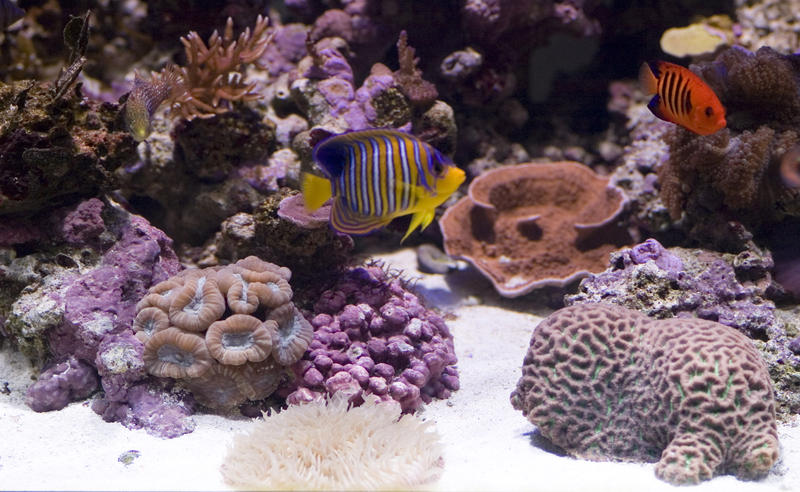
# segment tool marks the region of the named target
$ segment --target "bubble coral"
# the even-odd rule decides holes
[[[154,376],[180,379],[200,403],[213,409],[226,410],[236,407],[245,401],[265,398],[275,390],[282,378],[283,368],[298,360],[308,346],[311,336],[311,328],[292,304],[292,290],[288,283],[292,275],[289,270],[251,256],[227,266],[202,269],[188,269],[153,287],[138,305],[138,311],[134,324],[137,338],[144,343],[144,360],[147,371]],[[168,315],[169,327],[164,328],[164,320],[155,311]]]
[[[315,330],[309,349],[293,367],[298,376],[295,389],[286,399],[291,403],[319,399],[326,395],[341,392],[357,403],[367,394],[398,401],[404,412],[413,412],[424,402],[437,398],[448,398],[459,386],[452,336],[442,318],[424,307],[419,298],[407,289],[402,280],[391,276],[376,265],[350,269],[330,288],[322,292],[314,306],[314,316],[310,321]]]
[[[609,253],[630,240],[626,233],[612,226],[625,205],[620,191],[608,185],[608,179],[597,175],[585,165],[573,162],[526,164],[502,167],[483,173],[470,184],[469,193],[446,211],[440,220],[447,255],[467,260],[490,279],[499,293],[507,297],[517,297],[545,285],[563,286],[594,271],[600,271],[605,267]]]
[[[661,479],[676,485],[695,483],[726,473],[750,480],[764,477],[778,458],[778,444],[772,387],[766,365],[750,340],[737,331],[711,321],[694,319],[651,320],[638,312],[614,305],[587,304],[563,308],[546,317],[534,331],[522,368],[523,374],[511,396],[512,405],[536,425],[544,436],[573,456],[599,461],[614,460],[656,462],[655,473]]]

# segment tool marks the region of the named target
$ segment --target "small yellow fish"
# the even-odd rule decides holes
[[[306,207],[313,212],[333,196],[330,221],[333,228],[342,233],[362,235],[384,226],[397,217],[414,214],[403,241],[418,227],[425,228],[433,221],[436,207],[443,203],[465,180],[465,173],[436,149],[415,137],[398,131],[385,129],[372,129],[331,136],[315,146],[313,156],[327,178],[306,173],[302,185]]]

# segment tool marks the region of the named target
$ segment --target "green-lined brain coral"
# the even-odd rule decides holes
[[[766,365],[748,338],[734,329],[712,321],[689,318],[653,320],[636,311],[618,306],[602,304],[582,304],[558,310],[541,322],[534,332],[511,403],[539,428],[541,434],[572,456],[597,461],[634,461],[657,462],[655,473],[661,479],[674,484],[692,484],[723,474],[731,474],[741,479],[757,479],[766,475],[778,457],[778,444],[772,387]]]

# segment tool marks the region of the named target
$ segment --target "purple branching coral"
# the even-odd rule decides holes
[[[314,317],[310,319],[315,331],[307,353],[294,367],[298,376],[296,389],[286,399],[291,403],[313,400],[328,394],[343,392],[358,403],[365,394],[377,395],[382,399],[393,399],[400,403],[404,412],[413,412],[424,402],[429,402],[434,398],[444,399],[460,387],[452,336],[442,318],[424,307],[418,297],[408,290],[401,279],[393,277],[377,265],[351,269],[331,288],[323,292],[314,306]]]

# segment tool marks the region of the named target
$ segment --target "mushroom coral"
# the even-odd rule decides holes
[[[289,270],[251,256],[227,266],[202,269],[187,269],[151,288],[137,305],[137,314],[133,324],[137,339],[144,343],[144,360],[147,371],[152,375],[180,379],[202,405],[223,411],[233,408],[247,401],[266,398],[276,389],[287,371],[285,367],[297,361],[308,347],[312,334],[312,328],[291,302],[292,292],[288,282],[291,277]]]
[[[655,473],[661,479],[676,485],[701,482],[719,474],[732,474],[741,479],[756,479],[765,476],[777,459],[779,450],[772,383],[767,366],[751,340],[736,330],[712,321],[690,318],[653,320],[634,310],[607,304],[583,304],[558,310],[543,320],[533,333],[516,389],[511,395],[511,404],[536,425],[544,436],[573,456],[596,461],[615,460],[657,462]]]
[[[480,175],[471,183],[468,194],[447,210],[440,220],[445,250],[449,255],[466,259],[492,281],[496,290],[505,297],[516,297],[546,285],[564,286],[577,279],[606,268],[609,253],[631,241],[627,233],[613,223],[625,206],[621,192],[608,184],[608,179],[597,175],[585,165],[573,161],[542,164],[524,164],[497,168]]]
[[[295,489],[314,490],[356,490],[405,489],[434,482],[441,474],[443,458],[440,439],[431,422],[424,422],[412,415],[401,415],[400,405],[394,402],[380,402],[375,398],[368,398],[359,407],[349,407],[347,398],[333,398],[328,401],[318,401],[296,405],[253,423],[249,432],[235,436],[221,467],[224,481],[232,487],[257,490]]]

